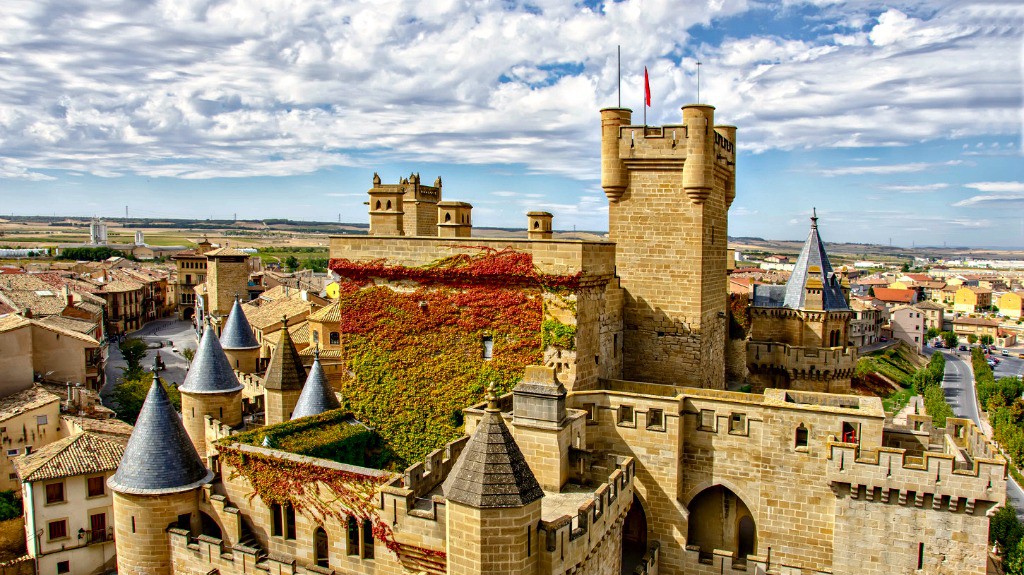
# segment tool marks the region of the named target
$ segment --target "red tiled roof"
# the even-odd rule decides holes
[[[911,290],[884,288],[877,287],[873,289],[875,299],[891,303],[912,303],[914,300],[915,292]]]

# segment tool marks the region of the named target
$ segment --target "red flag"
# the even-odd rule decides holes
[[[651,107],[651,93],[649,81],[648,71],[645,65],[645,103],[647,107]]]

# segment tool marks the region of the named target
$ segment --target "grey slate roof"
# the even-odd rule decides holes
[[[195,448],[186,433],[180,417],[170,402],[166,391],[154,371],[154,380],[115,474],[107,482],[111,489],[120,493],[150,495],[187,491],[209,482],[213,477],[213,472],[206,469]]]
[[[477,508],[508,508],[524,506],[543,497],[544,493],[506,425],[492,395],[489,406],[479,424],[443,484],[443,492],[446,499]]]
[[[212,329],[207,327],[204,332],[192,362],[179,391],[195,394],[216,394],[237,392],[242,390],[243,386],[237,378],[224,352],[218,339]]]
[[[270,390],[301,390],[306,377],[306,372],[298,352],[295,347],[287,328],[287,322],[285,321],[281,333],[280,341],[272,355],[264,379],[264,388]]]
[[[818,232],[816,213],[811,219],[811,228],[808,236],[795,264],[794,269],[785,286],[755,286],[753,305],[761,307],[784,307],[792,309],[804,309],[806,292],[805,287],[808,279],[817,279],[821,282],[823,310],[848,310],[849,307],[843,294],[840,279],[834,272]]]
[[[292,414],[291,420],[319,414],[342,407],[335,393],[329,384],[318,357],[314,361]]]
[[[255,349],[260,347],[252,331],[251,326],[239,301],[236,299],[221,334],[220,341],[222,348],[232,350]]]

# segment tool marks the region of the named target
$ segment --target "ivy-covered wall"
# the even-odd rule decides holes
[[[575,319],[570,311],[579,277],[537,273],[529,254],[514,251],[485,249],[473,254],[459,254],[418,268],[391,265],[381,259],[363,263],[333,258],[329,267],[340,275],[341,330],[347,374],[341,379],[340,390],[354,416],[377,429],[396,458],[396,466],[407,465],[461,435],[462,409],[483,399],[485,387],[494,382],[502,393],[510,391],[522,376],[525,366],[542,362],[545,347],[570,350],[574,347]],[[546,313],[545,301],[558,301],[558,312]]]

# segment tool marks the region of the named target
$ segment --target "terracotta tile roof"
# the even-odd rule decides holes
[[[926,300],[913,305],[919,309],[936,310],[944,310],[945,308],[938,304],[931,301]]]
[[[891,283],[884,278],[872,277],[858,279],[853,282],[857,285],[880,286],[887,286]]]
[[[31,321],[18,315],[13,314],[0,317],[0,333],[2,333],[30,325]]]
[[[0,422],[25,413],[34,410],[52,403],[60,401],[60,397],[47,391],[40,386],[34,385],[32,387],[16,393],[0,398]]]
[[[229,256],[239,256],[246,257],[250,254],[234,248],[226,247],[216,248],[205,253],[206,257]]]
[[[35,453],[17,458],[13,461],[17,472],[23,482],[34,482],[111,471],[116,469],[124,452],[124,446],[94,434],[86,432],[76,434],[44,446]]]
[[[343,350],[339,349],[320,349],[320,358],[327,359],[340,359],[343,355]],[[300,356],[305,357],[314,357],[315,347],[309,346],[302,349],[299,353]]]
[[[112,293],[116,293],[143,290],[144,285],[136,281],[121,279],[115,279],[101,286],[101,292]]]
[[[62,414],[61,418],[67,422],[69,426],[75,433],[82,432],[88,432],[102,436],[125,446],[133,430],[133,426],[120,420],[112,418],[104,419]]]
[[[310,332],[308,323],[303,322],[288,326],[288,331],[290,337],[295,344],[310,344]],[[264,335],[264,340],[277,346],[280,342],[282,330],[278,330]]]
[[[895,289],[879,287],[873,288],[875,298],[890,303],[912,303],[914,300],[915,292],[911,290]]]
[[[71,330],[61,326],[50,323],[44,323],[40,320],[32,320],[33,324],[49,331],[70,337],[93,345],[98,346],[99,342],[94,338],[88,335]]]
[[[64,330],[78,333],[92,337],[92,335],[98,327],[97,323],[56,315],[40,319],[38,323],[55,327]]]
[[[1001,323],[997,320],[992,320],[983,318],[963,317],[953,319],[953,323],[963,325],[971,325],[989,327],[998,327]]]
[[[264,301],[258,306],[251,303],[244,304],[243,307],[250,324],[253,328],[261,330],[275,324],[280,323],[282,316],[292,319],[298,316],[305,316],[310,310],[310,303],[299,299],[281,299],[273,301]]]
[[[42,316],[59,314],[66,306],[66,300],[61,290],[37,277],[33,274],[20,274],[18,275],[4,275],[0,280],[0,293],[3,297],[7,305],[21,311],[27,308],[31,310],[33,314]]]
[[[928,274],[920,273],[906,273],[905,276],[916,282],[928,281],[932,279]]]
[[[340,322],[340,306],[338,302],[335,302],[308,316],[307,320],[322,323],[336,323]]]
[[[13,314],[16,310],[12,307],[1,301],[0,302],[0,315],[9,314]]]

